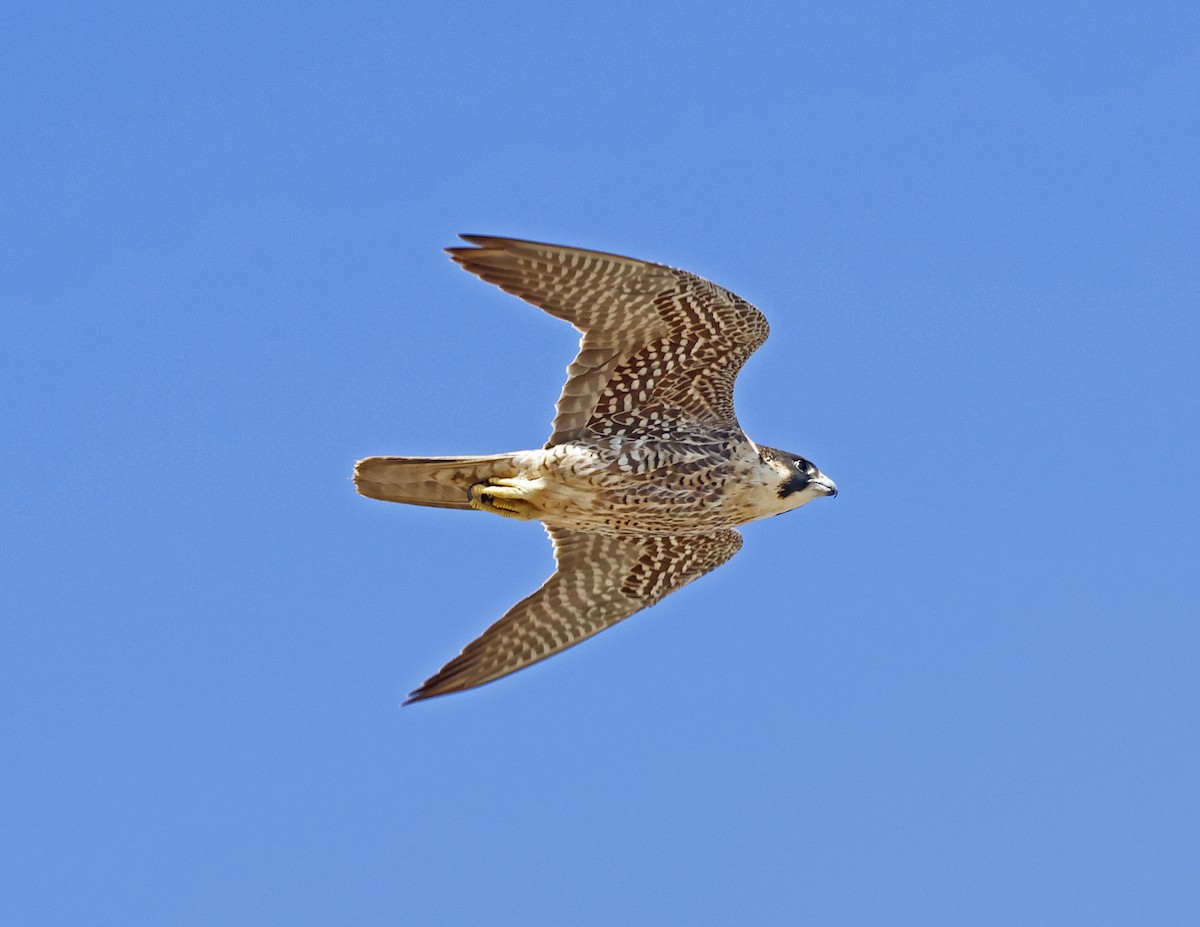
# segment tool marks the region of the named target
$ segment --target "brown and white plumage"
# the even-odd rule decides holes
[[[734,380],[743,363],[766,339],[770,330],[764,316],[748,302],[701,277],[655,263],[580,249],[466,234],[462,238],[477,247],[447,249],[453,260],[474,274],[574,325],[583,335],[579,352],[570,366],[547,447],[577,438],[586,429],[613,434],[614,426],[674,422],[737,428],[733,399]],[[625,408],[628,396],[637,398],[633,408]]]
[[[514,606],[412,695],[409,701],[464,690],[521,669],[582,641],[655,602],[730,559],[743,544],[740,533],[724,528],[712,534],[681,537],[614,537],[557,528],[547,528],[555,550],[556,571],[538,590]]]
[[[733,389],[738,370],[769,334],[765,317],[745,300],[695,275],[661,265],[605,253],[519,240],[463,235],[471,246],[448,249],[453,259],[470,272],[573,324],[582,334],[580,349],[570,368],[545,448],[479,458],[369,458],[358,463],[354,479],[361,494],[385,500],[453,508],[475,508],[511,517],[542,520],[554,543],[557,570],[538,591],[519,603],[410,696],[410,701],[472,688],[544,659],[639,611],[728,560],[742,545],[735,525],[791,509],[820,496],[836,494],[836,486],[804,458],[756,445],[742,433],[734,412]]]

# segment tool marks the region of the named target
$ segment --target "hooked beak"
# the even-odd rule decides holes
[[[838,493],[837,485],[830,479],[822,474],[810,481],[810,485],[814,486],[822,490],[828,497],[836,497]]]

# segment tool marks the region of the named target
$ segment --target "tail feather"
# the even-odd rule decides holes
[[[364,496],[385,501],[444,508],[469,509],[468,492],[471,486],[491,478],[505,478],[518,475],[514,463],[515,453],[489,456],[447,457],[372,457],[357,461],[354,476],[357,491]]]

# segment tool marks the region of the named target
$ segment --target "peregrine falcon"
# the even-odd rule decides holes
[[[836,484],[801,456],[756,444],[743,433],[734,414],[733,383],[743,363],[768,338],[768,322],[753,305],[705,279],[664,265],[596,251],[498,237],[462,235],[469,246],[446,249],[453,260],[469,272],[571,324],[582,333],[579,352],[569,368],[548,441],[542,449],[484,456],[420,458],[372,457],[357,462],[354,477],[358,493],[378,500],[477,511],[523,520],[541,520],[553,544],[557,570],[536,592],[519,602],[420,687],[404,703],[465,690],[496,680],[568,648],[645,608],[729,560],[743,544],[735,526],[800,507],[815,498],[837,495]]]

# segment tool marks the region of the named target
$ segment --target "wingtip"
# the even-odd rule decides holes
[[[492,678],[485,677],[481,679],[470,677],[469,672],[477,661],[477,657],[463,652],[453,659],[409,694],[401,707],[416,702],[471,690],[509,674],[507,672]]]
[[[402,706],[408,704],[462,691],[470,686],[464,687],[457,678],[460,672],[459,666],[462,656],[461,654],[441,668],[437,673],[427,679],[409,694]]]
[[[462,241],[467,242],[467,246],[457,245],[443,249],[455,263],[465,266],[471,256],[487,249],[488,244],[504,240],[489,236],[463,233],[458,236]]]
[[[546,242],[505,236],[488,235],[475,233],[459,233],[458,238],[474,247],[456,246],[452,248],[446,248],[446,252],[472,252],[482,249],[491,249],[498,250],[528,248],[562,248],[567,247]],[[572,248],[571,250],[581,250]]]
[[[448,253],[453,254],[457,252],[474,251],[487,246],[489,243],[507,240],[496,236],[467,233],[460,233],[457,237],[472,247],[466,247],[459,245],[443,249]]]
[[[402,708],[415,703],[455,693],[466,690],[462,687],[458,687],[436,690],[428,684],[435,681],[431,680],[409,693],[401,705]]]
[[[446,693],[432,692],[429,689],[429,680],[417,688],[409,693],[401,704],[401,708]]]

